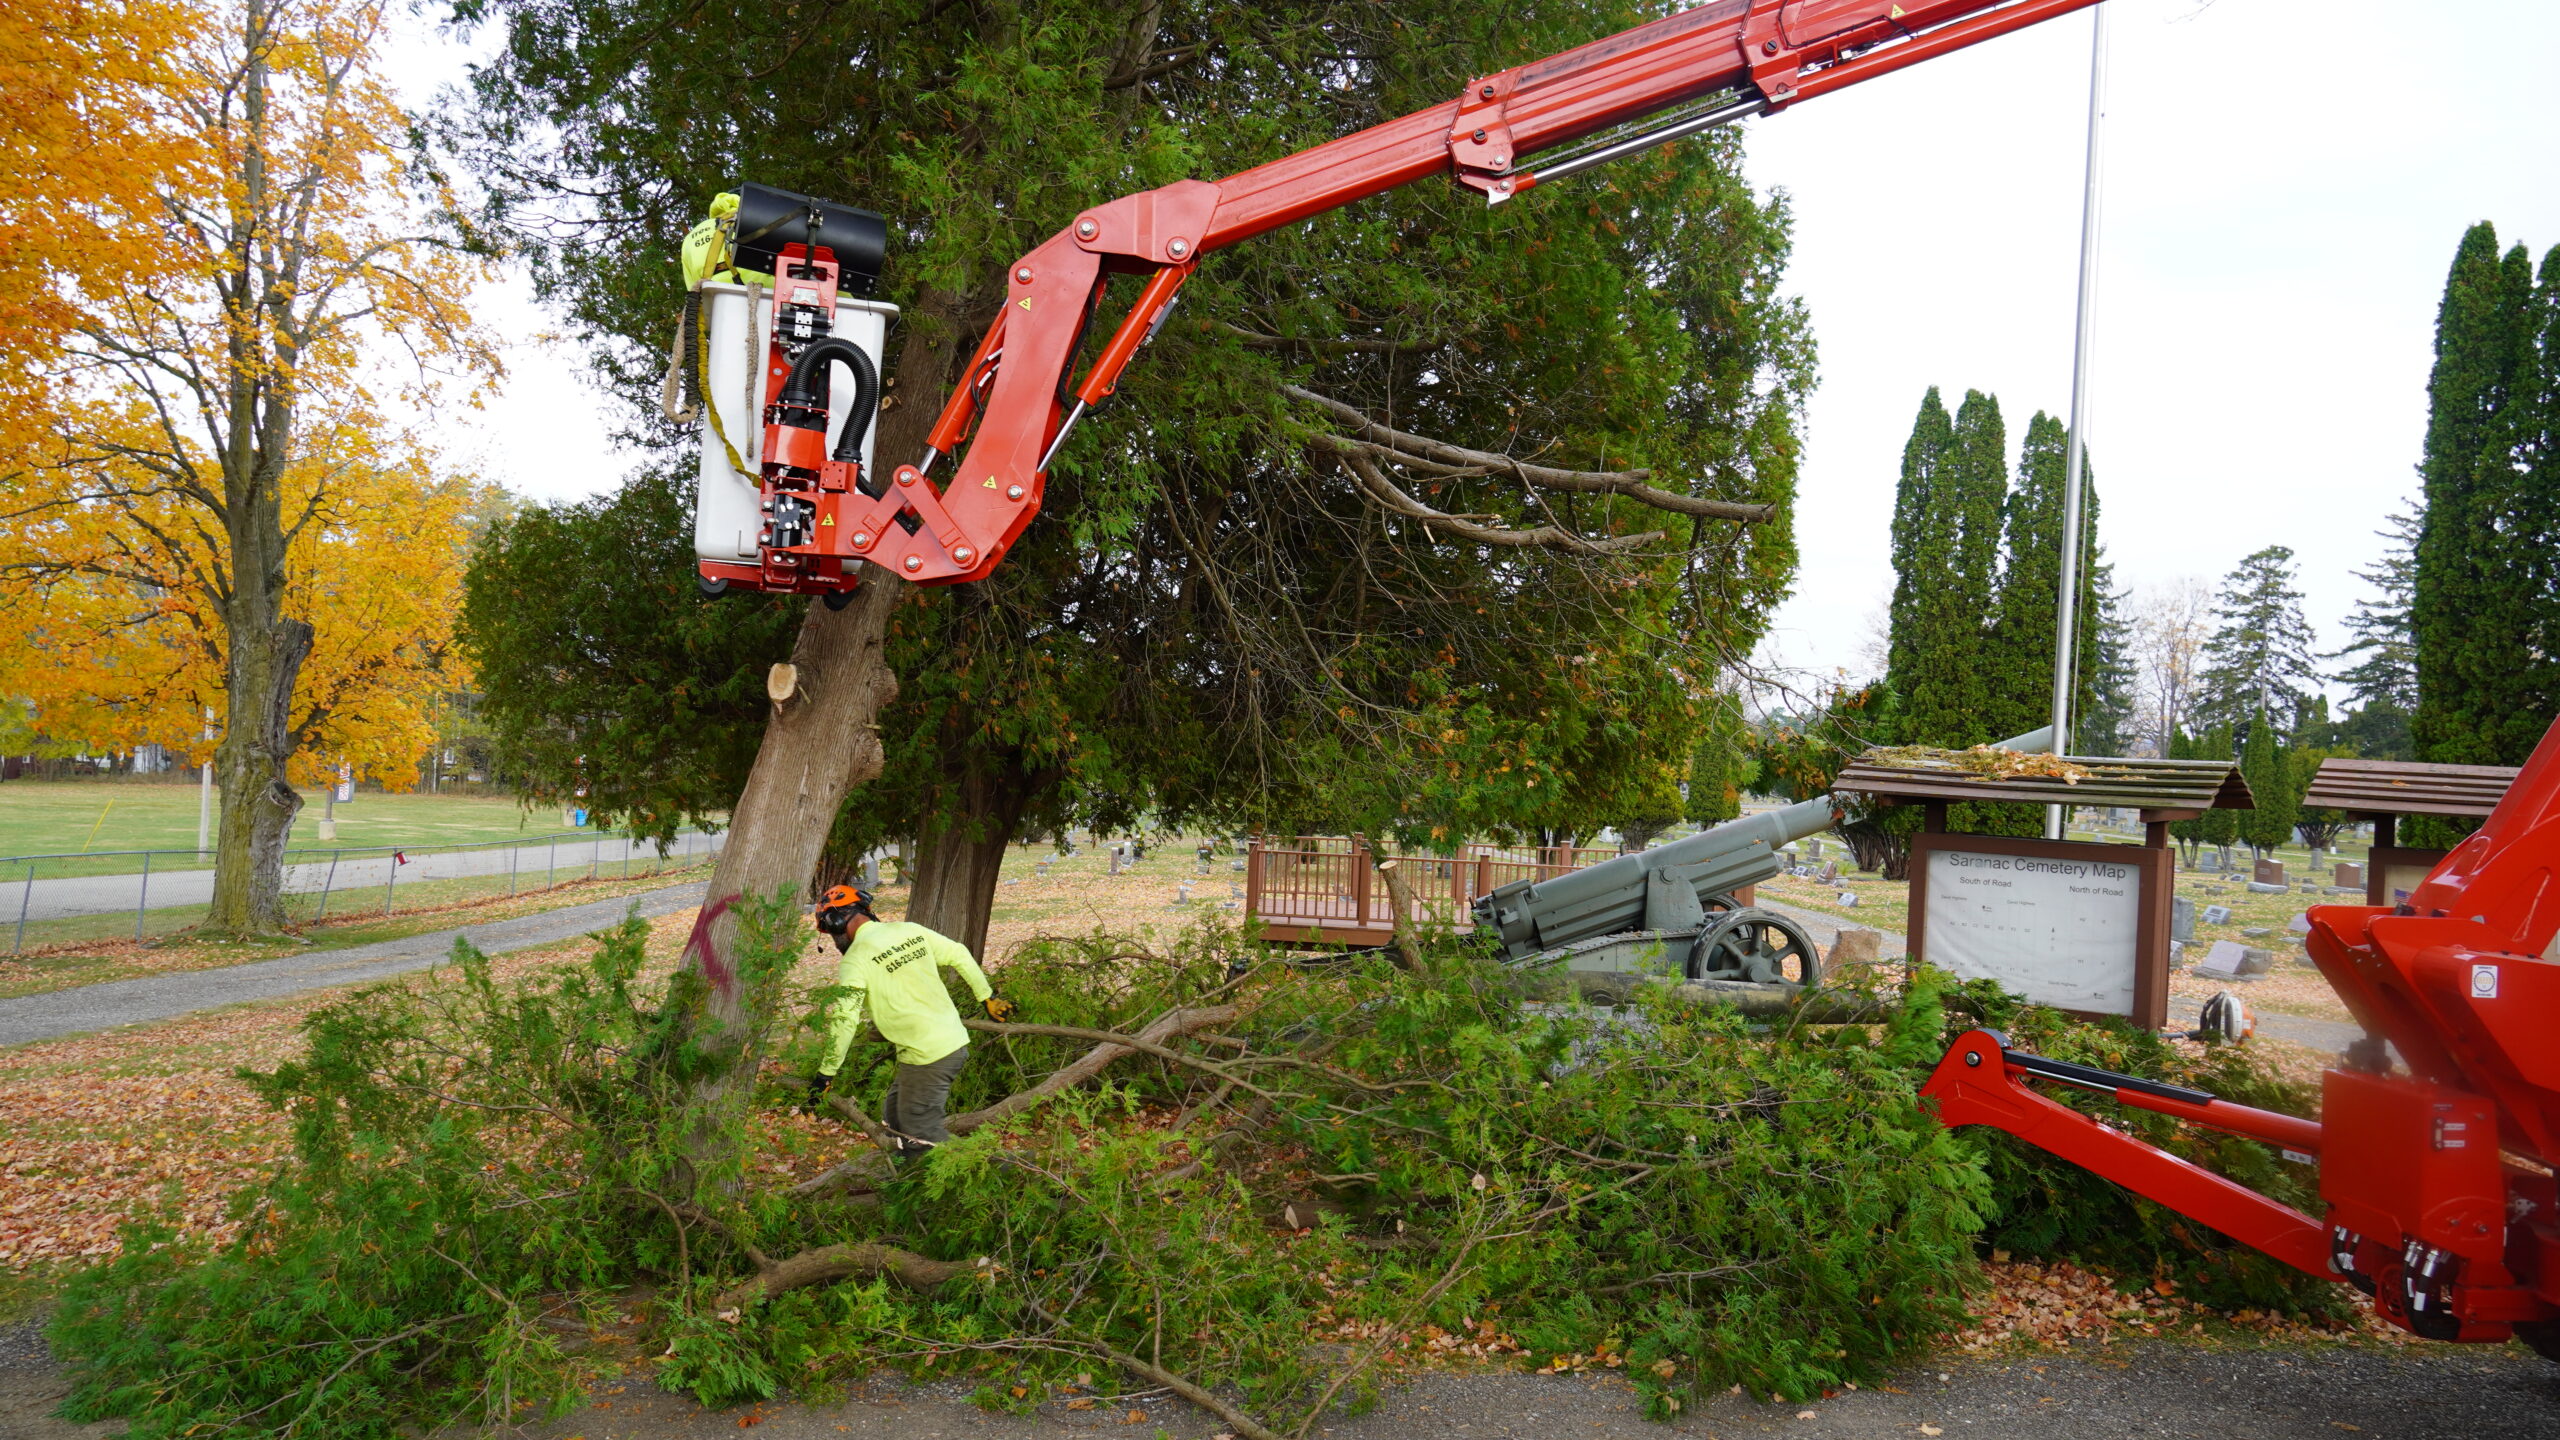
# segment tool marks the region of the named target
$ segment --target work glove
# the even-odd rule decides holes
[[[991,995],[982,1002],[985,1013],[989,1020],[999,1023],[1010,1021],[1018,1012],[1018,1006],[1013,1002],[1002,997]]]
[[[810,1077],[805,1095],[800,1108],[812,1114],[818,1113],[822,1105],[824,1096],[833,1078],[825,1074],[815,1074]]]

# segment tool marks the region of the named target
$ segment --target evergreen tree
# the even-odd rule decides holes
[[[2091,604],[2082,652],[2083,688],[2076,704],[2071,750],[2084,755],[2123,755],[2133,748],[2139,721],[2138,676],[2130,627],[2124,615],[2129,593],[2116,587],[2112,566],[2102,561],[2091,568]],[[2094,521],[2094,493],[2090,513]]]
[[[1894,736],[1905,743],[1958,746],[1993,737],[1980,730],[1982,697],[1978,669],[1990,582],[1989,568],[1973,559],[1980,546],[1979,502],[1958,455],[1956,427],[1934,386],[1924,397],[1905,448],[1892,526],[1892,552],[1897,581],[1889,607],[1887,685],[1895,707]],[[1980,396],[1968,396],[1968,411]]]
[[[2301,593],[2293,588],[2295,569],[2293,551],[2278,544],[2249,555],[2224,579],[2216,607],[2217,628],[2205,648],[2205,664],[2198,681],[2198,713],[2232,731],[2258,714],[2290,720],[2320,682],[2311,653],[2312,632],[2301,611]]]
[[[2204,844],[2214,846],[2228,856],[2229,847],[2240,837],[2240,816],[2243,812],[2226,809],[2208,809],[2196,823],[2198,839]],[[2228,763],[2236,759],[2233,728],[2226,723],[2210,727],[2190,740],[2187,758],[2213,759]]]
[[[2239,837],[2260,859],[2289,839],[2300,813],[2299,796],[2294,787],[2293,767],[2270,716],[2262,711],[2249,719],[2241,756],[2241,770],[2255,800],[2255,809],[2237,814]]]
[[[2419,514],[2405,509],[2390,517],[2382,534],[2389,544],[2372,567],[2354,572],[2377,592],[2359,600],[2342,624],[2353,639],[2328,659],[2362,656],[2336,676],[2356,701],[2356,709],[2339,722],[2338,740],[2361,757],[2411,760],[2409,726],[2418,698],[2416,649],[2410,621],[2415,546],[2422,524]]]
[[[2061,421],[2039,411],[2031,420],[2021,446],[2014,485],[2005,499],[2002,562],[1992,630],[1984,656],[1991,730],[2000,735],[2023,733],[2050,719],[2067,473],[2067,430]],[[2091,712],[2100,670],[2109,662],[2104,638],[2111,614],[2105,582],[2107,575],[2096,540],[2099,513],[2094,482],[2084,454],[2081,548],[2075,616],[2073,731],[2069,746],[2078,754],[2114,753],[2091,745],[2083,719]],[[2113,659],[2120,683],[2129,679],[2119,623],[2115,626]]]
[[[2422,761],[2519,764],[2547,726],[2560,692],[2560,655],[2552,651],[2554,527],[2552,417],[2555,265],[2547,261],[2538,291],[2524,246],[2499,254],[2495,228],[2483,221],[2466,233],[2457,249],[2439,313],[2429,393],[2430,413],[2421,467],[2425,507],[2414,549],[2409,624],[2415,646],[2418,702],[2412,724],[2413,749]]]
[[[1751,734],[1737,693],[1719,690],[1707,702],[1703,737],[1692,759],[1686,790],[1684,816],[1691,821],[1708,827],[1740,816],[1742,794],[1758,776],[1758,765],[1751,752]]]

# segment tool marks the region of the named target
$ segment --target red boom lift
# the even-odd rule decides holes
[[[858,461],[828,455],[822,364],[793,378],[805,347],[777,324],[765,368],[761,509],[791,523],[767,527],[756,563],[702,559],[704,590],[755,589],[814,594],[841,604],[867,562],[924,585],[975,581],[988,575],[1039,511],[1047,468],[1080,415],[1112,394],[1121,372],[1161,325],[1182,285],[1209,251],[1443,172],[1495,204],[1583,169],[1872,78],[2097,3],[2093,0],[1718,0],[1469,84],[1455,100],[1214,182],[1183,181],[1095,206],[1011,267],[1004,304],[930,433],[921,464],[898,466],[891,486],[863,481]],[[1110,275],[1145,275],[1136,303],[1071,390],[1067,377]],[[798,282],[807,304],[833,317],[838,255],[796,243],[780,247],[778,273]],[[1529,169],[1528,157],[1649,117],[1660,123]],[[937,488],[928,472],[967,446],[948,483]]]
[[[1208,251],[1441,172],[1495,204],[1588,167],[1834,90],[2076,10],[2094,0],[1717,0],[1468,85],[1453,101],[1215,182],[1184,181],[1093,207],[1010,269],[1005,303],[930,433],[922,464],[899,466],[890,485],[866,484],[848,445],[828,452],[821,349],[778,324],[767,356],[761,486],[765,513],[789,503],[795,523],[768,533],[757,565],[702,561],[704,586],[791,591],[842,601],[870,562],[924,585],[983,579],[1039,511],[1045,470],[1080,415],[1106,398]],[[2311,910],[2310,954],[2368,1033],[2324,1079],[2323,1124],[2239,1106],[2203,1093],[2023,1053],[1990,1030],[1969,1031],[1948,1051],[1925,1088],[1948,1126],[1991,1125],[2088,1168],[2314,1275],[2356,1283],[2392,1321],[2428,1338],[2494,1342],[2515,1335],[2560,1359],[2560,1199],[2550,1168],[2560,1148],[2560,738],[2556,723],[2493,816],[2398,909],[2328,906]],[[2318,1167],[2325,1220],[2295,1211],[2038,1094],[2039,1080],[2099,1090],[2123,1103],[2261,1140]],[[1136,303],[1072,389],[1066,378],[1112,274],[1146,276]],[[829,247],[781,246],[778,272],[803,286],[793,297],[833,318],[838,257]],[[1528,168],[1527,158],[1650,116],[1660,123]],[[927,472],[967,445],[949,483],[937,488]]]

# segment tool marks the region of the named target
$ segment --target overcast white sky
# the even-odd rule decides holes
[[[2215,576],[2270,542],[2296,549],[2310,616],[2328,649],[2381,543],[2371,532],[2414,488],[2434,311],[2458,235],[2480,218],[2541,251],[2560,241],[2559,5],[2540,0],[2413,4],[2405,0],[2109,0],[2111,52],[2100,282],[2090,437],[2103,507],[2101,538],[2126,584]],[[1804,570],[1766,648],[1786,665],[1857,670],[1890,583],[1886,533],[1901,446],[1926,386],[1997,393],[2015,441],[2036,409],[2067,410],[2090,23],[2076,15],[1817,100],[1749,126],[1750,173],[1794,199],[1793,289],[1808,303],[1822,354],[1798,519]],[[612,489],[625,463],[601,447],[604,403],[583,385],[583,365],[516,281],[484,301],[484,314],[514,342],[508,392],[446,434],[453,453],[531,497],[561,500]],[[418,29],[393,67],[413,105],[459,74],[463,47]]]

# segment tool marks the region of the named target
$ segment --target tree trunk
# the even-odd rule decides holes
[[[897,694],[897,679],[885,663],[885,640],[892,613],[916,588],[875,566],[867,566],[851,602],[841,612],[811,603],[790,659],[798,674],[793,696],[774,706],[705,897],[710,905],[738,897],[805,893],[849,789],[880,774],[884,756],[877,718]],[[883,402],[876,452],[880,466],[892,466],[920,453],[966,329],[967,296],[933,290],[919,299]],[[688,945],[683,961],[703,982],[688,1025],[691,1042],[713,1055],[732,1055],[744,1046],[754,1005],[727,959],[735,916],[723,915]],[[713,1065],[689,1097],[693,1118],[687,1148],[700,1174],[736,1148],[742,1137],[734,1119],[754,1079],[748,1066]]]
[[[242,575],[229,636],[228,710],[230,718],[216,755],[221,806],[216,838],[216,876],[204,931],[242,937],[282,934],[286,921],[280,892],[288,831],[303,802],[286,778],[286,763],[293,749],[289,710],[299,672],[311,648],[314,630],[307,622],[272,618],[280,595],[250,596],[247,591],[256,578]]]
[[[1889,882],[1908,879],[1909,842],[1907,838],[1872,820],[1858,820],[1838,827],[1838,833],[1849,848],[1858,869],[1876,872]]]
[[[921,838],[906,918],[957,940],[984,959],[987,933],[1003,860],[1039,780],[1022,772],[1016,755],[1007,754],[990,766],[954,766],[960,773],[955,815],[929,828]]]

